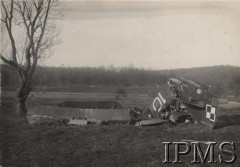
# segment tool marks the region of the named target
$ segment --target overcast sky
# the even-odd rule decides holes
[[[168,69],[220,65],[229,65],[240,66],[240,2],[181,2],[98,2],[65,2],[64,5],[68,10],[63,20],[59,23],[61,30],[60,38],[62,42],[54,48],[53,56],[45,60],[44,65],[51,66],[73,66],[77,67],[86,66],[106,66],[110,65],[119,66],[127,66],[132,64],[136,67],[142,67],[154,69]]]

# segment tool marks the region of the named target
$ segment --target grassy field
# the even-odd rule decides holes
[[[240,126],[231,126],[213,130],[201,124],[184,124],[176,126],[171,126],[167,124],[156,126],[147,127],[124,125],[116,125],[66,126],[30,125],[23,119],[17,118],[9,114],[15,110],[13,98],[5,98],[1,106],[0,137],[0,166],[29,166],[33,167],[50,166],[58,167],[65,166],[235,166],[239,166],[240,162]],[[181,157],[182,164],[163,164],[165,154],[162,142],[177,141],[184,141],[182,140],[213,141],[219,143],[226,141],[234,142],[236,147],[235,152],[237,156],[237,160],[232,164],[221,164],[217,163],[211,164],[190,164],[193,157],[192,153]],[[137,106],[143,108],[148,107],[153,98],[145,94],[120,96],[118,97],[114,94],[101,94],[97,93],[87,94],[59,93],[33,93],[30,97],[28,103],[28,107],[44,104],[54,105],[67,100],[113,100],[122,104],[126,107]],[[174,150],[172,146],[170,149],[170,159],[174,160]],[[216,159],[218,162],[218,155],[222,154],[216,147],[215,154]],[[231,158],[227,154],[225,158]]]

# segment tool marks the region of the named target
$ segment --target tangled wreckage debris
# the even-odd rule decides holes
[[[89,125],[93,124],[100,125],[125,124],[141,126],[157,125],[169,122],[176,125],[182,123],[201,123],[212,128],[221,127],[232,125],[240,124],[240,103],[234,102],[228,102],[222,99],[218,99],[216,96],[209,92],[208,87],[204,86],[183,78],[175,79],[177,78],[171,78],[165,85],[165,87],[158,91],[156,98],[153,101],[148,109],[141,109],[137,107],[133,107],[129,109],[125,109],[121,104],[113,101],[77,102],[70,101],[62,103],[57,106],[48,106],[44,105],[30,108],[28,112],[28,117],[29,123],[34,124],[63,125]]]
[[[182,78],[177,79],[172,77],[168,82],[166,88],[159,91],[156,97],[153,101],[148,110],[142,111],[136,107],[132,108],[130,113],[131,117],[130,124],[140,125],[144,126],[149,125],[158,125],[169,121],[170,122],[175,124],[186,123],[201,123],[210,127],[215,128],[233,125],[240,125],[240,103],[234,102],[228,102],[225,100],[217,98],[216,96],[209,92],[208,87],[201,85],[189,80]],[[148,115],[149,118],[145,117]]]
[[[171,122],[171,123],[175,124],[186,123],[195,123],[195,122],[192,116],[187,110],[183,111],[169,111],[167,116],[165,112],[165,114],[160,114],[160,116],[158,117],[153,118],[151,115],[151,112],[148,110],[145,111],[140,109],[136,107],[133,107],[130,112],[130,117],[131,119],[129,123],[130,125],[143,126],[149,126],[158,125]]]
[[[164,119],[168,119],[173,122],[177,124],[185,121],[185,123],[201,123],[208,126],[212,128],[216,128],[233,125],[240,125],[240,103],[234,102],[228,102],[225,100],[219,98],[215,95],[209,91],[209,87],[199,84],[187,79],[183,78],[175,79],[177,78],[171,78],[168,82],[168,93],[161,90],[158,94],[149,108],[153,117],[158,117]]]

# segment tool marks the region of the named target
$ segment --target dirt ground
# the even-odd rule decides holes
[[[185,124],[174,126],[167,124],[146,127],[125,125],[110,125],[68,126],[29,125],[24,119],[20,119],[8,114],[14,109],[13,105],[10,101],[1,105],[0,137],[0,165],[4,167],[7,166],[21,166],[40,167],[51,166],[55,167],[68,166],[157,166],[239,166],[240,162],[240,126],[231,126],[213,130],[201,124]],[[216,146],[215,153],[217,163],[209,164],[191,164],[193,157],[192,151],[188,155],[180,156],[182,163],[178,164],[163,164],[165,154],[163,142],[177,141],[179,142],[184,140],[209,141],[214,141],[219,144],[224,141],[234,142],[236,147],[235,152],[237,159],[233,164],[220,164],[217,156],[222,154]],[[170,146],[170,160],[174,160],[174,148]],[[31,106],[43,100],[38,98],[33,98]],[[55,98],[43,101],[43,103],[61,101]],[[207,148],[201,145],[204,151]],[[232,158],[225,154],[226,158]]]

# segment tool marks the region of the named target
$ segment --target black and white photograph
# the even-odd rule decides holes
[[[180,1],[166,0],[152,0],[148,1],[134,0],[101,0],[97,1],[79,0],[1,0],[0,62],[0,167],[85,167],[98,166],[157,167],[161,166],[192,167],[210,166],[215,167],[239,167],[240,161],[240,0],[184,0]]]

